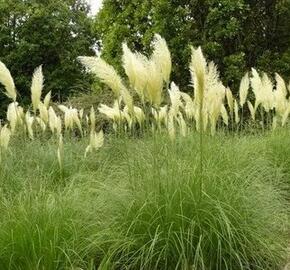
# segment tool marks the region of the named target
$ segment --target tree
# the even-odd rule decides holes
[[[0,60],[8,66],[15,80],[17,89],[23,102],[27,101],[30,96],[29,91],[33,70],[42,63],[45,77],[45,88],[46,92],[52,90],[53,95],[63,99],[73,91],[82,89],[88,87],[88,77],[81,72],[81,67],[77,62],[76,57],[80,55],[94,54],[93,48],[95,40],[92,30],[92,20],[88,15],[89,8],[84,0],[2,0],[0,3]]]
[[[161,34],[167,41],[173,57],[174,66],[172,79],[185,89],[189,86],[189,78],[188,63],[190,56],[190,50],[189,45],[197,46],[201,45],[208,58],[217,64],[221,73],[224,83],[237,90],[239,81],[245,72],[253,66],[257,66],[267,71],[274,71],[281,72],[283,76],[290,77],[290,65],[289,58],[290,44],[289,17],[290,7],[289,0],[264,0],[260,1],[246,0],[177,0],[173,1],[165,0],[145,0],[141,2],[137,0],[128,0],[120,1],[104,0],[102,9],[96,19],[95,28],[101,39],[103,48],[102,53],[105,59],[120,69],[121,43],[125,40],[132,49],[150,52],[150,42],[155,32]],[[277,61],[272,61],[274,57]]]

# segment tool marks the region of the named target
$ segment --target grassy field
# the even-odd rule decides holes
[[[289,131],[285,129],[265,134],[236,136],[219,133],[214,137],[204,137],[203,160],[203,172],[200,171],[200,152],[197,133],[171,142],[166,135],[148,135],[138,139],[109,137],[102,149],[83,158],[83,151],[87,144],[86,140],[64,138],[64,170],[60,171],[57,159],[58,140],[37,139],[33,141],[13,138],[10,148],[3,158],[0,168],[1,193],[0,200],[0,269],[15,270],[54,269],[195,269],[202,270],[215,269],[226,270],[251,269],[271,270],[280,269],[286,262],[289,239],[290,141]]]

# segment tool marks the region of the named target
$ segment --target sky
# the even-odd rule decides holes
[[[87,0],[88,2],[91,6],[91,13],[93,16],[96,15],[96,14],[99,10],[101,6],[102,2],[102,0]]]

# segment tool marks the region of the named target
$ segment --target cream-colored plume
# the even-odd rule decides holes
[[[5,65],[5,64],[0,61],[0,83],[4,86],[6,91],[5,94],[15,102],[16,100],[17,95],[15,85],[12,77],[10,72],[6,66]]]
[[[287,90],[285,82],[282,77],[278,74],[276,72],[275,77],[277,83],[276,84],[276,89],[274,92],[274,106],[277,113],[280,117],[283,117],[288,107],[288,102],[286,97],[287,95]]]
[[[228,112],[227,111],[224,105],[223,103],[221,106],[221,112],[220,110],[221,116],[225,125],[228,126],[229,120]]]
[[[134,106],[134,114],[136,118],[139,125],[142,126],[142,123],[143,125],[145,119],[145,115],[143,111],[140,107]]]
[[[170,81],[170,77],[172,66],[171,55],[166,42],[164,38],[162,38],[159,34],[155,34],[153,42],[153,53],[152,58],[153,60],[157,65],[161,71],[164,80],[168,85]]]
[[[11,136],[11,132],[9,128],[8,128],[7,125],[3,126],[0,130],[0,142],[1,152],[8,149],[8,147],[10,140]]]
[[[255,97],[255,103],[254,107],[255,111],[256,111],[258,107],[262,102],[264,98],[263,93],[263,84],[259,74],[256,69],[252,68],[252,76],[250,80],[251,82],[252,89],[254,93]]]
[[[206,79],[207,65],[206,60],[202,53],[201,46],[197,49],[192,49],[191,61],[190,64],[191,78],[194,89],[194,103],[196,110],[195,114],[196,126],[197,130],[201,132],[205,129],[207,121],[207,112],[205,108],[206,86]]]
[[[91,133],[94,129],[95,131],[96,123],[96,119],[94,107],[92,106],[90,110],[90,116],[89,114],[90,123]]]
[[[39,67],[35,69],[32,80],[31,91],[31,99],[33,107],[34,113],[37,110],[40,102],[43,87],[44,79],[42,71],[42,66],[39,66]]]
[[[41,102],[38,103],[39,115],[41,119],[42,119],[45,124],[49,123],[48,122],[49,116],[47,107]]]
[[[49,120],[49,127],[53,134],[55,134],[57,132],[58,126],[58,118],[53,108],[53,107],[50,106],[48,110]]]
[[[181,92],[180,93],[182,98],[185,103],[184,108],[185,114],[188,120],[192,120],[194,116],[195,112],[195,107],[194,103],[192,99],[187,93]]]
[[[121,121],[123,116],[122,117],[122,112],[119,108],[118,101],[115,101],[113,107],[110,107],[104,104],[100,104],[100,106],[98,108],[99,112],[103,114],[110,119],[111,119],[115,122],[119,122]]]
[[[181,93],[177,85],[173,82],[172,82],[169,90],[168,91],[170,97],[171,103],[170,112],[174,117],[177,116],[180,111],[180,107],[181,109],[183,106],[181,99]]]
[[[104,135],[102,130],[98,133],[97,133],[94,131],[93,130],[90,134],[90,140],[89,144],[86,149],[85,152],[85,157],[86,157],[88,153],[94,151],[92,150],[96,150],[96,151],[103,146],[104,142]]]
[[[240,103],[241,107],[243,107],[246,101],[250,85],[250,82],[248,73],[247,72],[241,80],[239,89],[239,93]]]
[[[250,101],[248,100],[247,102],[248,108],[250,112],[251,117],[254,121],[255,120],[255,116],[256,110],[255,111],[254,107]]]
[[[234,103],[234,110],[235,118],[235,122],[237,125],[240,121],[239,110],[239,106],[237,101],[235,98]]]
[[[43,103],[48,110],[49,106],[51,99],[51,91],[49,91],[46,95],[43,101]]]
[[[230,88],[226,88],[226,95],[227,103],[229,107],[230,111],[231,116],[232,115],[234,110],[234,100],[232,92]]]
[[[109,86],[114,93],[117,98],[119,98],[121,89],[124,89],[125,87],[120,76],[119,76],[114,68],[99,57],[90,57],[80,56],[82,57],[78,57],[78,59],[88,70],[94,74],[105,84]]]
[[[58,162],[60,169],[60,171],[63,171],[64,159],[64,146],[62,133],[61,135],[60,133],[58,147],[57,152],[57,156]]]
[[[27,111],[25,115],[25,121],[28,134],[31,140],[32,138],[33,140],[34,136],[33,127],[34,117],[31,116],[29,111]]]
[[[22,107],[18,105],[18,102],[13,102],[8,105],[7,112],[6,116],[10,126],[12,134],[13,132],[14,134],[17,125],[21,126],[23,123],[24,116],[23,109]]]
[[[36,117],[36,120],[42,131],[43,132],[45,132],[47,127],[47,125],[40,117]]]
[[[136,92],[139,96],[142,102],[144,101],[146,87],[149,76],[147,67],[149,59],[143,55],[139,53],[134,53],[128,48],[127,44],[123,43],[123,54],[122,59],[123,63],[123,67],[129,80],[131,86]]]
[[[147,74],[151,75],[150,76],[147,82],[145,96],[151,104],[157,107],[159,107],[161,103],[162,99],[163,79],[162,74],[160,69],[155,62],[156,61],[150,60],[146,66],[147,70]]]
[[[272,82],[266,73],[263,73],[261,78],[262,84],[263,93],[262,94],[261,101],[262,105],[266,112],[268,112],[274,108],[274,101],[273,84]]]

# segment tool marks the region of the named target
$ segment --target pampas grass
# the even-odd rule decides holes
[[[104,83],[109,86],[114,93],[117,99],[118,97],[119,99],[121,89],[126,88],[123,84],[122,80],[113,67],[100,58],[96,57],[79,57],[78,59],[89,71],[93,73]]]
[[[34,113],[36,113],[36,111],[41,101],[40,102],[43,87],[44,79],[42,71],[42,66],[39,66],[34,72],[32,80],[31,91],[31,99],[33,107]],[[46,101],[46,103],[48,102],[50,101]],[[46,107],[47,109],[47,106]]]
[[[206,60],[201,48],[193,49],[189,69],[191,76],[192,93],[184,93],[178,84],[170,81],[172,67],[171,56],[165,40],[156,34],[152,43],[152,54],[148,56],[132,51],[124,42],[122,62],[127,78],[121,78],[113,67],[99,57],[80,57],[79,61],[103,83],[109,86],[116,96],[110,105],[100,104],[97,111],[111,122],[116,135],[107,134],[104,148],[105,135],[110,129],[101,130],[94,106],[90,110],[51,102],[51,91],[42,100],[43,76],[41,67],[37,68],[33,76],[31,89],[32,109],[22,107],[16,100],[16,90],[9,70],[0,61],[0,83],[4,85],[7,96],[13,100],[7,107],[7,122],[0,128],[0,153],[1,157],[0,178],[0,269],[14,270],[47,269],[134,269],[262,270],[279,270],[283,264],[289,236],[287,231],[289,227],[289,154],[286,146],[290,143],[287,128],[290,111],[289,91],[282,77],[276,73],[275,79],[263,72],[253,69],[242,78],[239,90],[239,100],[220,80],[217,65]],[[243,111],[246,103],[251,116],[246,116]],[[243,134],[244,129],[257,135]],[[265,132],[259,134],[260,124]]]
[[[5,64],[0,61],[0,83],[4,86],[6,91],[5,94],[15,102],[16,100],[17,95],[15,85],[12,77],[10,72],[5,65]]]

